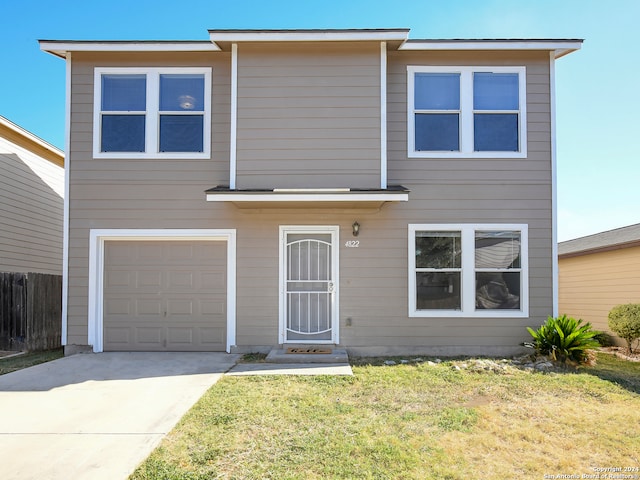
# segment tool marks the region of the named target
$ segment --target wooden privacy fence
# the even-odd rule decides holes
[[[61,315],[62,293],[62,276],[34,273],[6,273],[0,272],[0,350],[12,350],[16,351],[29,350],[43,350],[61,347]]]

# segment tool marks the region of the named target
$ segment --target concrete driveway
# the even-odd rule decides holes
[[[0,473],[2,480],[17,479],[101,479],[116,480],[125,479],[149,454],[210,386],[235,364],[240,356],[221,353],[103,353],[71,356],[5,375],[0,377]]]

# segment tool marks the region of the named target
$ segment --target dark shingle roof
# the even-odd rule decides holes
[[[584,254],[600,250],[607,250],[632,246],[640,245],[640,223],[611,230],[579,238],[558,243],[558,256],[570,256]]]

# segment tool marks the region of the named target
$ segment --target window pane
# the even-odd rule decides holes
[[[203,152],[203,119],[202,115],[162,115],[160,118],[160,152]]]
[[[459,114],[416,114],[415,119],[415,151],[459,151]]]
[[[204,75],[199,74],[191,75],[168,74],[164,75],[160,75],[160,111],[204,111]]]
[[[473,74],[474,92],[474,109],[479,110],[519,110],[519,75],[516,73],[491,73],[477,72]]]
[[[102,111],[146,111],[146,75],[142,74],[140,75],[102,75]]]
[[[461,310],[460,272],[418,272],[416,275],[416,306],[418,310],[440,309],[453,310]]]
[[[474,151],[510,151],[515,152],[519,150],[518,142],[518,114],[474,114]]]
[[[515,231],[487,232],[477,231],[475,237],[475,264],[476,268],[497,268],[501,269],[510,268],[520,268],[521,264],[520,251],[520,232]]]
[[[415,241],[416,245],[416,268],[461,268],[461,236],[460,232],[417,232]]]
[[[476,309],[520,309],[520,285],[521,283],[520,272],[493,273],[479,272],[476,275]]]
[[[416,73],[414,79],[414,97],[415,109],[442,110],[459,110],[460,106],[460,74],[446,73]]]
[[[145,115],[102,115],[101,152],[145,152]]]

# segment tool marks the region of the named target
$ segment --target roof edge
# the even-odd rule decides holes
[[[640,247],[640,240],[635,240],[620,243],[603,246],[588,248],[580,250],[573,251],[565,253],[558,253],[558,258],[568,258],[575,257],[597,253],[601,253],[611,251],[619,250],[629,248]]]
[[[59,166],[64,166],[64,162],[65,156],[63,151],[32,133],[0,115],[0,130],[4,129],[27,141],[29,143],[44,149],[45,151],[49,153],[47,160]],[[8,141],[16,142],[8,137]],[[26,148],[23,144],[22,148]]]
[[[409,39],[400,46],[399,50],[419,51],[424,50],[434,51],[443,50],[543,50],[554,51],[556,59],[582,48],[583,39],[420,39]]]
[[[208,30],[211,42],[229,42],[233,43],[246,42],[296,42],[311,41],[315,42],[330,41],[388,41],[405,42],[408,38],[410,29],[403,29],[302,29],[280,30]]]
[[[216,44],[208,40],[185,41],[181,40],[98,40],[90,41],[68,40],[38,40],[41,50],[64,59],[67,53],[72,52],[93,51],[114,52],[124,51],[131,52],[148,52],[157,51],[161,52],[174,51],[182,52],[189,51],[195,52],[212,51],[221,51],[220,47]]]

